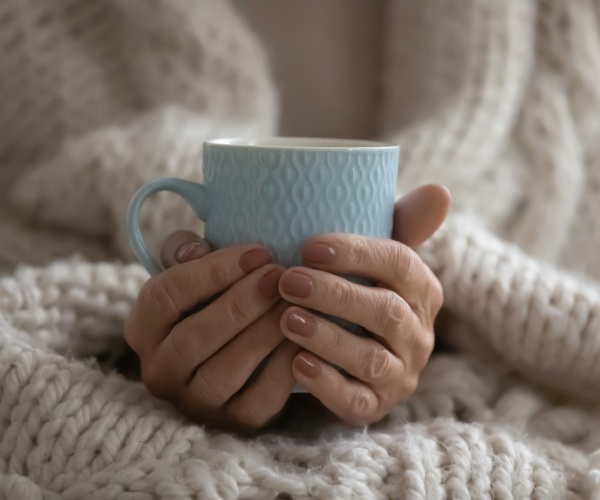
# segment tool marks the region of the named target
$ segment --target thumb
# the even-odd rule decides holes
[[[181,230],[173,233],[169,236],[163,245],[160,252],[160,258],[162,263],[165,268],[169,268],[181,263],[201,258],[209,254],[212,250],[210,246],[205,240],[195,233],[188,231]]]
[[[398,200],[395,206],[393,232],[393,239],[412,247],[418,246],[431,237],[444,221],[448,213],[450,204],[450,192],[444,186],[437,184],[429,184],[415,188]]]

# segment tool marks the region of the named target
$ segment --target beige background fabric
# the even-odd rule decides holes
[[[382,73],[386,1],[342,0],[308,0],[301,2],[294,0],[271,1],[267,0],[242,0],[237,6],[258,34],[266,48],[279,91],[281,108],[280,133],[299,136],[367,138],[376,137],[379,131],[378,112],[382,97]]]

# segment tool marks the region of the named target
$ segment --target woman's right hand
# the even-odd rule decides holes
[[[149,279],[142,288],[125,325],[125,340],[140,358],[142,382],[154,396],[170,401],[179,411],[195,422],[209,423],[239,431],[253,431],[272,421],[283,409],[296,383],[291,370],[292,361],[300,348],[284,338],[279,327],[280,316],[287,306],[278,294],[278,284],[284,268],[271,263],[271,256],[265,249],[256,245],[241,245],[212,252],[207,243],[192,232],[177,232],[169,238],[160,255],[166,271]],[[246,384],[263,360],[267,360],[256,379]],[[193,311],[198,305],[209,301],[219,294],[217,298],[198,311]]]

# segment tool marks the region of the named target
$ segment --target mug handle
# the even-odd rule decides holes
[[[162,267],[152,256],[148,250],[142,237],[139,225],[140,213],[143,204],[149,196],[161,191],[168,191],[180,195],[192,209],[198,218],[205,221],[209,211],[208,189],[206,185],[190,181],[174,178],[162,178],[145,183],[134,195],[129,204],[127,215],[127,230],[130,244],[137,258],[152,276],[164,271]]]

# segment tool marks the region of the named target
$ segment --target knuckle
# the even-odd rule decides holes
[[[369,247],[365,239],[357,235],[351,234],[346,238],[346,252],[351,264],[355,268],[362,269],[369,258]]]
[[[427,270],[426,287],[422,299],[414,304],[414,310],[417,315],[425,325],[432,325],[441,309],[444,301],[444,295],[442,285],[434,274],[428,268]]]
[[[417,389],[419,380],[418,376],[407,376],[403,382],[403,392],[402,397],[400,402],[406,401]]]
[[[245,324],[250,323],[253,319],[253,312],[245,296],[237,294],[232,294],[228,299],[226,306],[226,317],[233,321],[236,324]]]
[[[398,334],[398,333],[404,326],[411,311],[408,305],[400,296],[393,292],[389,291],[382,303],[382,309],[380,313],[381,323],[381,333],[383,337],[390,338]]]
[[[433,331],[428,330],[414,335],[412,346],[409,352],[410,357],[404,357],[402,360],[404,366],[403,371],[405,376],[410,376],[411,373],[418,376],[427,364],[434,349],[435,337]]]
[[[361,371],[363,375],[363,380],[370,383],[377,382],[389,378],[391,370],[391,362],[390,353],[382,346],[377,346],[369,350],[367,354],[363,359],[363,363]]]
[[[220,408],[229,400],[232,394],[231,385],[229,379],[222,373],[216,373],[212,372],[209,374],[207,370],[199,369],[196,373],[193,390],[193,396],[196,401],[210,408]]]
[[[435,341],[435,336],[433,332],[428,330],[425,334],[421,335],[420,341],[423,354],[423,361],[419,365],[421,369],[426,365],[434,349]]]
[[[229,272],[228,267],[217,262],[213,262],[208,268],[206,275],[210,287],[220,289],[229,283]]]
[[[365,423],[371,408],[371,400],[365,388],[359,387],[350,398],[348,408],[349,414],[348,419],[349,421],[359,425]]]
[[[334,308],[340,311],[344,311],[352,307],[354,302],[354,298],[350,282],[340,277],[333,282],[331,293],[331,298]]]
[[[428,294],[431,306],[432,312],[433,317],[437,316],[443,305],[444,301],[444,293],[443,288],[439,280],[431,273],[432,275],[429,281]]]
[[[279,322],[269,318],[268,322],[267,322],[259,328],[250,328],[245,331],[244,336],[244,344],[252,351],[264,352],[266,348],[270,348],[280,343],[285,338],[279,326]]]
[[[344,339],[338,327],[332,325],[332,327],[329,332],[324,332],[325,334],[324,343],[326,344],[324,347],[327,352],[337,352],[344,347]]]
[[[139,301],[145,304],[146,307],[152,310],[160,311],[161,316],[168,322],[176,322],[181,315],[181,313],[173,296],[173,291],[168,281],[160,276],[158,276],[147,281],[142,287],[140,294]]]
[[[206,347],[203,337],[198,330],[194,327],[193,322],[194,318],[189,318],[176,325],[168,336],[165,341],[170,343],[170,347],[175,355],[182,360],[193,360],[202,357]]]
[[[394,273],[398,276],[405,276],[405,279],[410,279],[410,277],[414,272],[418,257],[409,247],[400,243],[397,243],[389,247],[391,252],[390,259]]]
[[[160,399],[170,400],[175,398],[175,391],[168,382],[165,376],[166,374],[162,372],[156,363],[148,362],[142,363],[141,370],[141,380],[144,385],[152,395]]]

